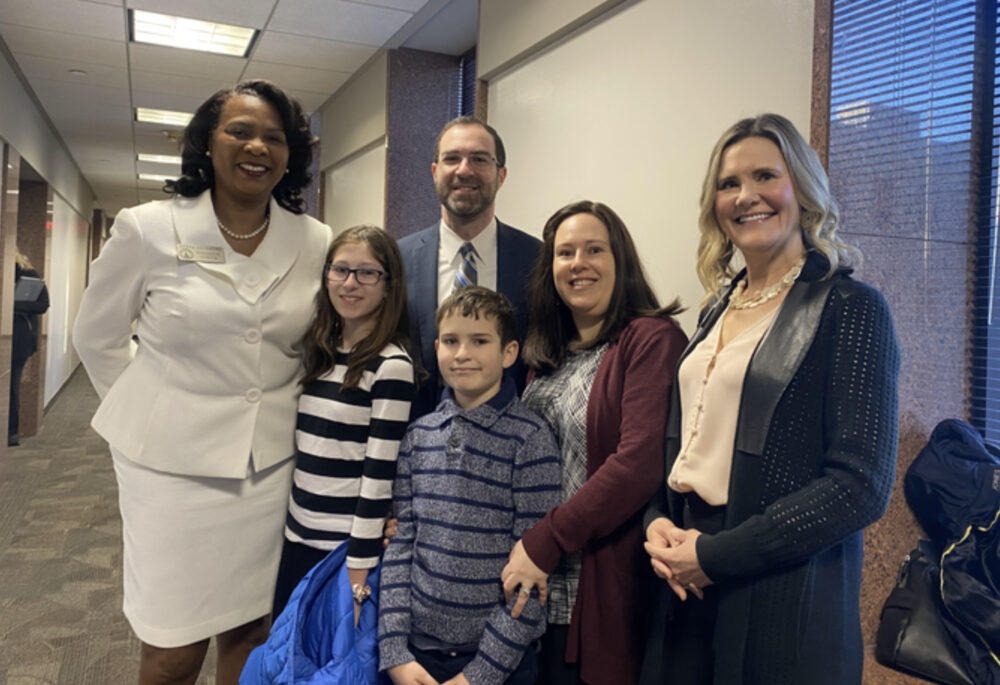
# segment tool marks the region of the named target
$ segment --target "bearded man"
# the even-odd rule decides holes
[[[526,292],[531,270],[541,245],[538,239],[498,221],[495,216],[495,198],[507,175],[505,148],[495,129],[475,117],[465,116],[448,121],[436,138],[431,171],[441,207],[441,220],[432,226],[399,240],[406,270],[412,343],[430,377],[421,384],[411,414],[413,419],[434,410],[442,389],[434,346],[435,333],[435,314],[438,306],[455,288],[478,284],[508,296],[516,312],[518,343],[523,345],[527,324]],[[519,395],[524,387],[526,370],[519,359],[509,371],[516,383]]]

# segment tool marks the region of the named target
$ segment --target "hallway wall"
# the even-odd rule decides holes
[[[386,105],[388,73],[388,57],[383,51],[375,57],[328,101],[321,111],[322,123],[320,169],[324,171],[324,219],[335,235],[346,228],[361,223],[385,226],[385,186],[387,114]]]
[[[19,78],[5,45],[0,42],[0,135],[42,178],[52,190],[53,212],[45,239],[47,243],[45,273],[51,301],[47,322],[48,337],[43,401],[47,404],[74,370],[79,361],[69,339],[72,324],[85,284],[88,254],[87,246],[89,225],[84,218],[92,216],[94,205],[93,194],[74,161]],[[9,217],[5,215],[0,227],[4,232],[17,230],[17,210]],[[12,305],[4,299],[0,315],[5,323],[13,319]],[[0,366],[10,369],[9,354],[0,349]],[[12,281],[13,265],[4,263],[2,273],[10,272]],[[2,257],[5,261],[9,258],[5,252]]]
[[[771,110],[788,116],[805,134],[809,129],[812,80],[812,3],[787,3],[770,0],[706,0],[696,3],[644,0],[626,5],[489,79],[489,121],[502,133],[508,153],[508,178],[498,197],[498,217],[539,236],[545,221],[557,208],[577,199],[604,201],[617,211],[631,231],[657,295],[666,303],[679,295],[689,310],[679,317],[685,330],[692,331],[703,292],[694,268],[701,183],[711,150],[721,132],[740,118]],[[511,21],[488,22],[494,12],[484,12],[480,30],[481,44],[495,43],[495,33],[511,30]],[[548,28],[557,33],[571,17],[562,17]],[[503,4],[503,0],[485,0],[484,5]],[[750,29],[755,40],[745,40]]]
[[[4,44],[0,40],[0,101],[3,105],[0,109],[0,136],[15,148],[20,154],[52,187],[55,192],[63,197],[67,203],[83,216],[90,216],[94,202],[93,194],[74,161],[50,127],[47,120],[26,89],[11,64],[12,59]]]
[[[72,344],[71,333],[85,286],[89,235],[87,222],[61,197],[55,195],[53,202],[51,233],[48,258],[47,283],[50,295],[51,306],[47,321],[47,349],[44,401],[47,405],[71,375],[79,363],[79,358]]]

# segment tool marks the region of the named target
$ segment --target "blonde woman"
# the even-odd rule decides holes
[[[837,239],[838,216],[820,160],[790,122],[779,115],[768,114],[738,122],[723,134],[712,154],[702,192],[698,273],[710,297],[679,366],[666,432],[666,482],[646,512],[646,549],[666,599],[677,606],[660,610],[647,647],[642,683],[855,683],[861,680],[862,648],[858,610],[862,552],[861,530],[882,515],[891,492],[896,455],[898,350],[888,307],[878,291],[849,277],[858,253]],[[747,267],[737,272],[732,259],[738,252]]]

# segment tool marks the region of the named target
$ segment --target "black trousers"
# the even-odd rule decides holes
[[[8,441],[18,436],[19,432],[19,395],[20,385],[24,368],[27,362],[30,357],[18,358],[20,357],[12,357],[12,371],[10,384],[8,426]]]
[[[272,621],[276,619],[285,607],[294,589],[313,567],[325,558],[328,552],[299,543],[290,541],[284,537],[283,546],[276,583],[275,594],[272,609]]]
[[[583,682],[580,678],[578,663],[569,663],[565,661],[565,654],[567,645],[569,625],[550,625],[541,640],[541,647],[539,657],[539,673],[537,685],[577,685]]]
[[[644,685],[660,684],[679,685],[705,685],[713,682],[715,656],[713,642],[718,604],[717,588],[710,585],[703,589],[704,599],[700,600],[689,593],[687,600],[682,602],[675,598],[668,585],[664,581],[659,588],[663,607],[655,618],[644,661],[640,682]],[[708,534],[719,532],[724,528],[725,506],[714,507],[706,503],[693,492],[685,496],[683,520],[679,525],[687,530],[693,528]]]
[[[476,652],[462,654],[446,652],[435,650],[422,650],[414,648],[412,643],[409,648],[415,659],[435,680],[442,683],[452,678],[462,671],[467,664],[475,658]],[[521,661],[506,681],[506,685],[534,685],[538,671],[536,655],[532,644],[527,650]]]

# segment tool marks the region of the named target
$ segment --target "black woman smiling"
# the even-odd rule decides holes
[[[268,81],[249,81],[215,94],[199,107],[184,134],[181,177],[166,184],[172,198],[120,211],[111,238],[94,264],[74,329],[75,346],[102,401],[92,425],[110,443],[117,478],[124,539],[124,613],[142,643],[140,683],[187,683],[195,681],[212,635],[218,637],[218,683],[236,683],[248,652],[265,639],[290,484],[302,337],[311,319],[313,297],[330,237],[328,228],[303,214],[303,198],[314,141],[300,105]],[[129,348],[134,325],[138,349]]]

